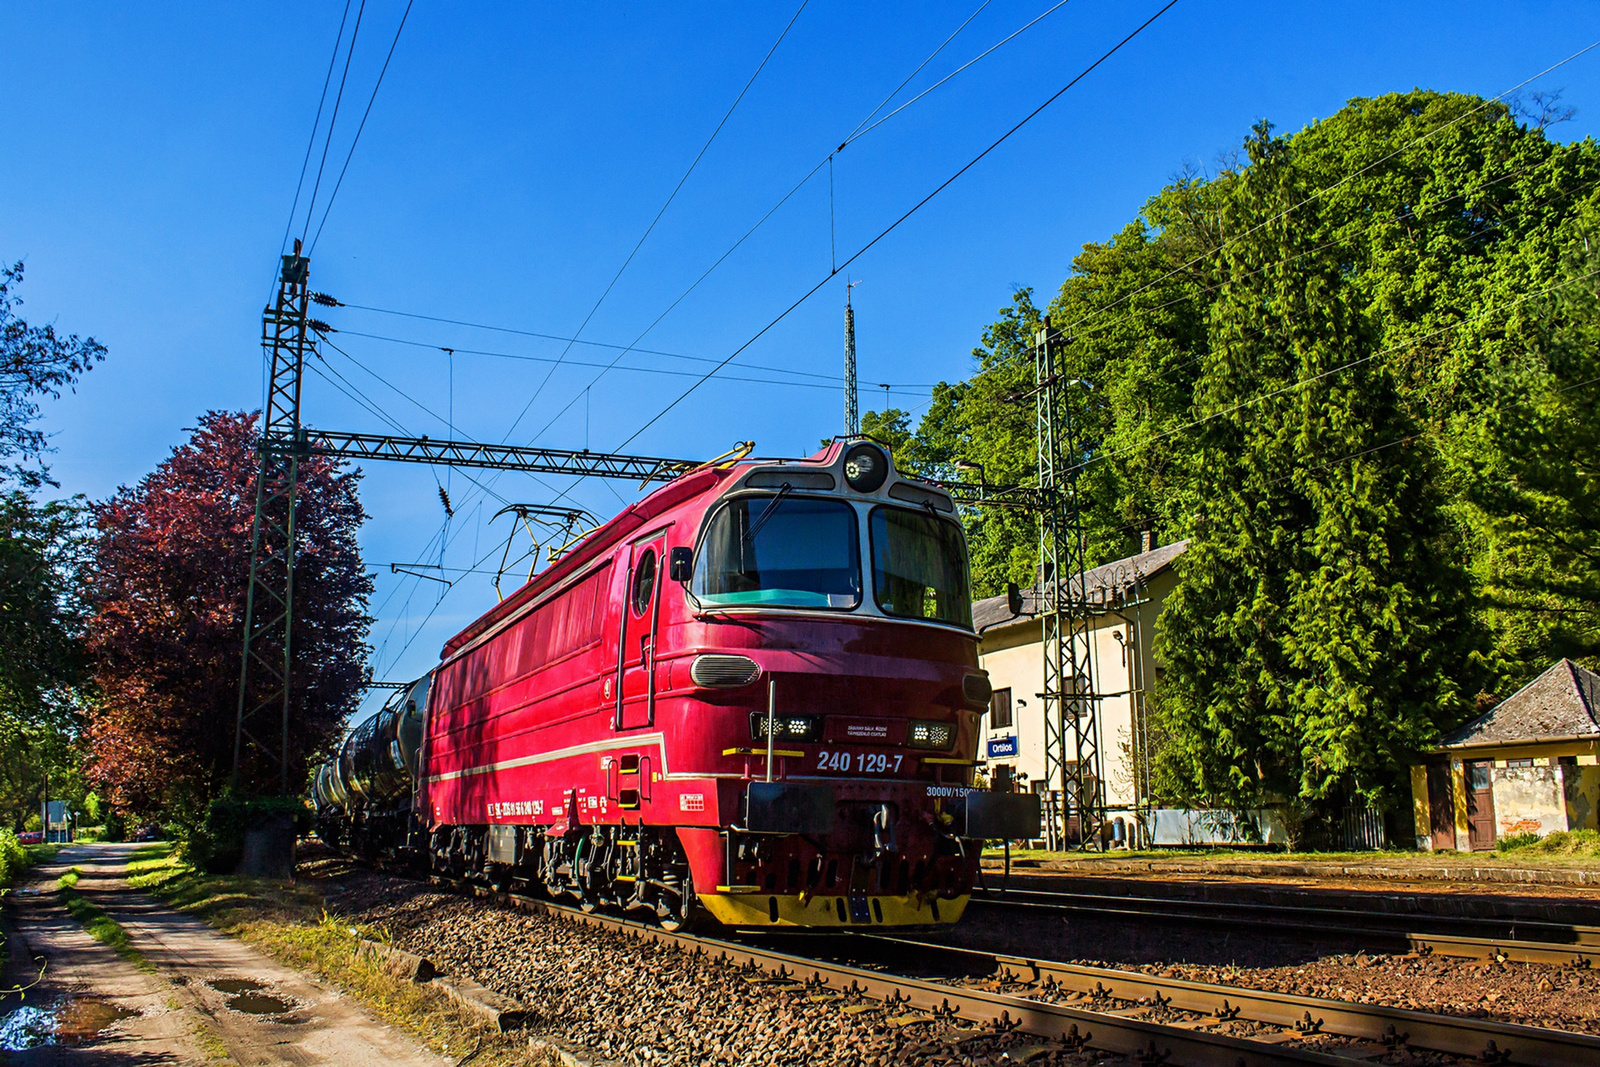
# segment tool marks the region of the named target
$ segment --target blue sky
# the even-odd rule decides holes
[[[99,338],[111,352],[75,393],[46,409],[62,490],[101,498],[152,470],[204,410],[255,408],[262,397],[259,328],[343,3],[89,4],[13,2],[0,9],[0,57],[6,84],[5,174],[0,179],[0,259],[26,261],[25,316]],[[417,0],[312,260],[312,287],[351,303],[571,337],[797,8],[794,4],[483,5]],[[893,404],[917,409],[932,382],[964,376],[981,330],[1019,285],[1054,290],[1082,242],[1107,238],[1180,169],[1211,165],[1263,117],[1289,130],[1335,112],[1348,98],[1420,87],[1496,95],[1600,38],[1593,3],[1236,3],[1185,0],[853,265],[863,406],[883,407],[882,381],[899,386]],[[1159,1],[1075,0],[836,154],[831,227],[827,166],[639,343],[644,350],[584,390],[617,350],[576,344],[552,372],[565,344],[344,308],[326,311],[339,345],[391,386],[332,352],[328,362],[410,433],[613,449],[659,411],[707,365],[677,356],[722,359],[830,272],[832,243],[843,260],[1159,7]],[[810,0],[651,235],[581,334],[583,340],[626,346],[893,91],[982,1],[864,4]],[[839,368],[844,277],[837,278],[748,349],[725,372],[705,385],[627,447],[647,454],[706,458],[750,437],[764,454],[804,454],[840,428]],[[404,678],[425,670],[446,638],[495,602],[490,575],[447,571],[455,586],[390,575],[389,562],[439,561],[440,508],[435,471],[374,465],[364,481],[366,561],[378,574],[377,675]],[[405,3],[368,0],[319,201],[325,203]],[[891,110],[1048,9],[1054,0],[991,0],[883,111]],[[462,472],[437,471],[458,504],[443,562],[450,568],[493,567],[510,526]],[[1562,91],[1578,117],[1553,131],[1563,140],[1590,135],[1600,114],[1600,49],[1527,87]],[[314,376],[307,386],[307,421],[330,428],[384,430],[380,419]],[[547,502],[566,482],[473,473],[507,501]],[[604,518],[639,494],[633,484],[585,482],[571,497]]]

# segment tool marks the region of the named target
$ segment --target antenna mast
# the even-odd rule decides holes
[[[845,423],[844,432],[848,435],[860,434],[857,387],[856,352],[854,317],[850,292],[860,281],[847,283],[847,302],[845,312],[844,377],[845,403],[844,407]]]

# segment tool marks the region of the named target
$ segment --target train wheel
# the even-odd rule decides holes
[[[658,898],[656,912],[661,927],[668,932],[686,932],[698,926],[702,917],[697,897],[694,892],[691,878],[686,873],[676,893]]]

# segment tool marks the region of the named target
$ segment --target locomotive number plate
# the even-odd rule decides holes
[[[851,772],[873,774],[890,774],[898,772],[903,761],[903,754],[820,750],[817,755],[816,771]]]

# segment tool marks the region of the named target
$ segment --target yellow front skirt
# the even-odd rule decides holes
[[[853,898],[835,895],[816,895],[805,899],[793,894],[772,894],[743,890],[738,891],[698,894],[699,900],[711,916],[724,925],[738,927],[799,927],[838,928],[845,927],[943,925],[958,922],[970,900],[970,895],[965,894],[950,898],[920,898],[916,896],[874,895]]]

